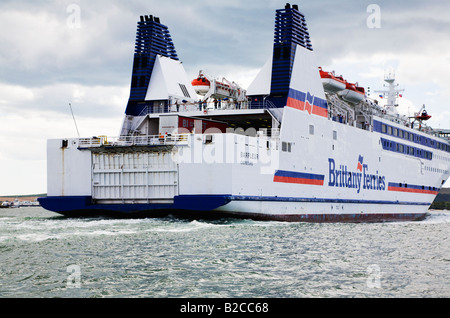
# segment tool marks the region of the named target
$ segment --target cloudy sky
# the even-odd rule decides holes
[[[140,15],[151,14],[161,18],[161,22],[169,27],[177,52],[188,74],[194,78],[200,69],[215,77],[225,77],[247,87],[271,54],[272,46],[275,10],[284,7],[286,0],[226,0],[134,0],[130,1],[104,0],[89,1],[85,0],[0,0],[0,195],[46,193],[46,139],[76,137],[77,133],[69,107],[71,102],[80,135],[86,137],[97,135],[117,136],[121,127],[130,87],[136,24]],[[334,70],[350,81],[357,82],[373,91],[382,89],[384,74],[390,70],[394,71],[398,81],[405,90],[400,106],[402,112],[416,112],[424,103],[433,117],[429,122],[432,127],[450,128],[450,14],[450,0],[421,1],[333,0],[302,0],[297,3],[306,17],[317,61],[326,70]]]

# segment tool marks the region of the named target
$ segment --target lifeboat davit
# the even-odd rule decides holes
[[[197,94],[202,95],[204,95],[209,91],[210,87],[211,84],[209,80],[203,76],[199,76],[198,78],[193,80],[191,83],[193,87]]]
[[[345,89],[346,87],[346,81],[340,76],[336,76],[333,72],[329,72],[323,71],[321,67],[319,67],[319,70],[324,90],[331,93],[336,93]]]
[[[345,89],[337,93],[343,98],[343,99],[349,102],[357,104],[358,103],[364,100],[365,96],[365,89],[362,87],[357,86],[357,84],[350,83],[346,82],[346,86]]]

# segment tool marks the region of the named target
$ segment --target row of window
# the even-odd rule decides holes
[[[450,162],[450,157],[446,156],[442,156],[435,153],[434,156],[434,158],[440,160]]]
[[[310,135],[314,135],[314,125],[309,125],[309,133]],[[337,140],[337,131],[333,130],[332,134],[333,140]]]
[[[421,186],[411,185],[409,187],[407,183],[400,183],[396,184],[394,183],[390,183],[390,185],[391,185],[402,188],[408,188],[420,190],[437,191],[439,191],[439,188],[434,187],[430,186],[426,186],[422,185]]]
[[[427,144],[431,147],[435,146],[439,149],[443,150],[450,151],[450,147],[442,143],[440,143],[432,139],[419,135],[396,128],[376,121],[374,125],[381,124],[381,132],[387,134],[409,140],[415,142],[423,144],[423,143]],[[428,160],[433,160],[433,153],[429,151],[419,148],[407,145],[393,141],[382,138],[381,137],[381,141],[383,149],[386,150],[404,154]],[[286,142],[282,142],[282,152],[291,152],[292,143]],[[309,134],[314,136],[314,125],[309,125]],[[337,131],[333,131],[333,140],[337,140]]]
[[[424,159],[428,160],[432,160],[433,156],[433,153],[419,148],[406,145],[396,142],[382,138],[381,137],[381,141],[383,149],[386,150],[404,154]]]
[[[439,173],[447,174],[450,172],[447,170],[442,169],[429,166],[425,166],[425,170],[430,172],[434,172]]]
[[[445,143],[439,142],[431,138],[403,130],[402,129],[375,121],[374,122],[374,130],[388,135],[396,137],[426,146],[431,148],[438,149],[445,151],[450,152],[450,146]]]

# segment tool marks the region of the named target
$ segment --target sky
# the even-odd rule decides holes
[[[118,136],[129,95],[137,20],[141,14],[159,16],[162,23],[168,26],[178,54],[189,76],[194,78],[201,69],[213,77],[223,77],[247,87],[272,53],[275,10],[284,8],[287,0],[224,0],[133,0],[129,1],[109,0],[88,1],[84,0],[0,0],[0,195],[47,193],[46,143],[48,139],[78,137],[88,137],[101,135]],[[411,114],[425,104],[432,117],[428,124],[435,128],[450,128],[450,26],[450,0],[421,1],[333,0],[302,0],[290,4],[298,4],[301,12],[305,15],[317,61],[324,70],[334,71],[348,80],[370,89],[373,99],[379,95],[374,91],[382,89],[385,73],[394,72],[398,83],[405,90],[399,102],[399,113]],[[76,120],[75,126],[69,103]]]

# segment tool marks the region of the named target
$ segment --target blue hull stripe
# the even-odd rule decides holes
[[[275,174],[275,176],[286,177],[303,179],[320,180],[324,180],[324,175],[313,174],[307,173],[293,172],[291,171],[277,170]]]
[[[184,210],[207,211],[213,210],[230,202],[232,196],[226,195],[201,195],[189,196],[181,195],[174,198],[174,203],[170,203],[166,204],[162,203],[134,204],[95,204],[90,196],[49,197],[39,198],[38,200],[42,207],[50,211],[63,213],[73,211],[90,211],[95,210],[108,211],[120,213],[131,213],[158,210]]]
[[[193,211],[211,211],[227,204],[233,201],[255,201],[278,202],[294,202],[317,203],[336,203],[359,204],[401,205],[422,206],[430,206],[430,202],[391,201],[381,200],[336,199],[324,198],[277,197],[271,196],[252,196],[230,195],[182,195],[174,198],[174,203],[166,204],[159,203],[157,204],[94,204],[91,196],[67,197],[52,197],[40,198],[39,201],[42,207],[53,212],[64,213],[69,213],[73,211],[106,211],[114,213],[123,213],[127,214],[151,211],[186,210]]]

